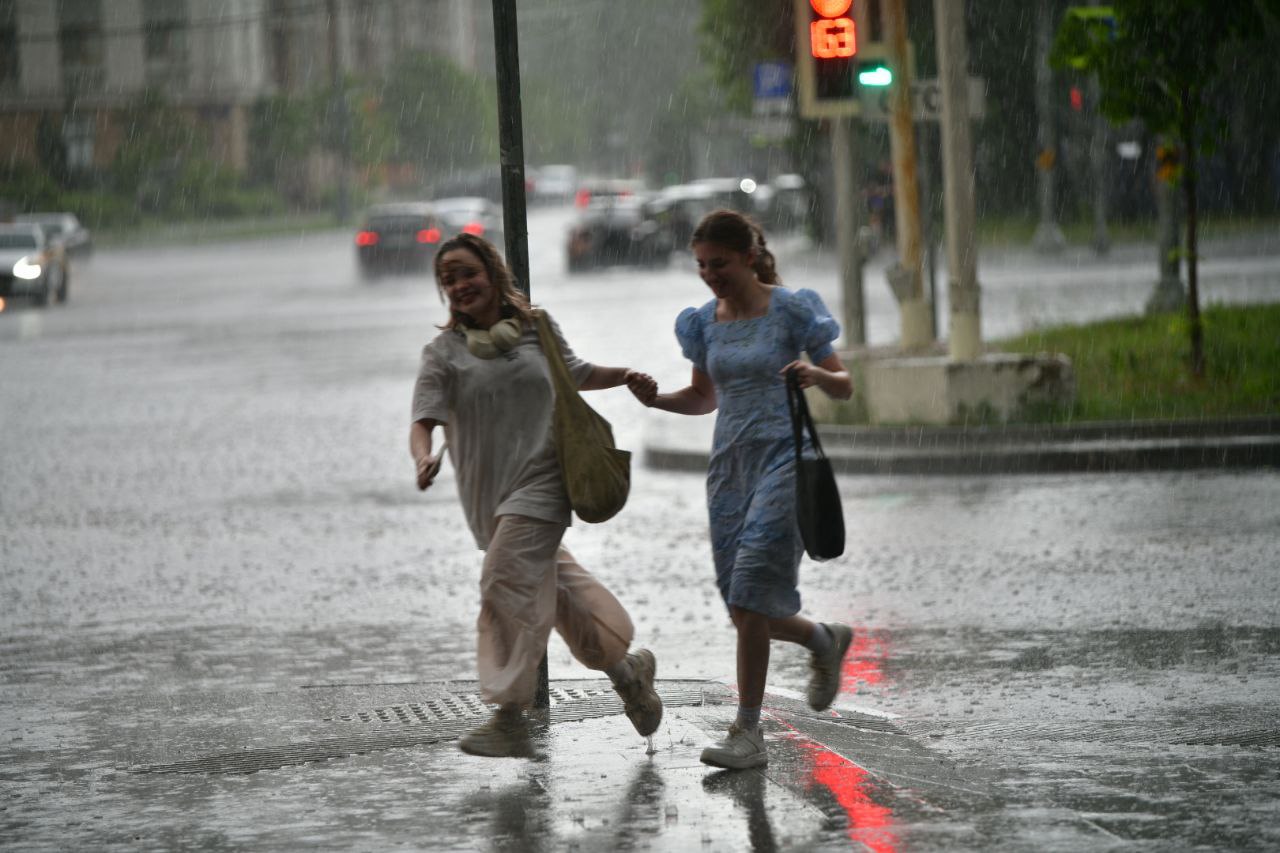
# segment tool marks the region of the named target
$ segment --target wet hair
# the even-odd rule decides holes
[[[464,249],[475,255],[480,261],[490,281],[499,289],[502,317],[519,317],[523,325],[532,322],[532,309],[528,298],[518,289],[513,275],[496,248],[489,242],[480,237],[466,233],[461,233],[441,243],[435,255],[434,262],[434,275],[442,301],[448,304],[443,284],[442,258],[449,252],[458,249]],[[446,329],[472,325],[470,318],[459,312],[451,311],[449,320],[439,328]]]
[[[765,284],[781,284],[781,279],[776,268],[776,259],[767,247],[763,229],[752,219],[734,210],[720,209],[707,214],[694,229],[690,242],[691,246],[700,243],[711,243],[744,254],[755,252],[755,258],[752,267],[758,279]]]

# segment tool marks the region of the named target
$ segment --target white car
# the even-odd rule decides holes
[[[544,202],[567,202],[573,198],[578,186],[578,176],[577,169],[570,165],[555,164],[543,166],[537,169],[532,182],[534,200]]]
[[[62,303],[68,298],[69,276],[65,251],[60,243],[49,242],[41,226],[32,224],[0,224],[0,297],[27,296],[37,305],[46,305],[51,297]]]
[[[49,240],[62,243],[69,258],[87,258],[92,252],[92,242],[91,235],[74,214],[66,212],[50,212],[20,214],[15,217],[15,222],[40,225],[44,229]]]

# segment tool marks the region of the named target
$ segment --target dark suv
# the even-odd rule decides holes
[[[441,221],[429,203],[407,202],[376,205],[367,211],[362,225],[355,238],[357,258],[362,275],[368,279],[386,273],[414,272],[429,269],[437,249],[443,237]]]

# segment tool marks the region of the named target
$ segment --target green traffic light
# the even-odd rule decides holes
[[[862,86],[879,87],[887,87],[893,83],[893,71],[883,64],[862,67],[858,73],[858,81]]]

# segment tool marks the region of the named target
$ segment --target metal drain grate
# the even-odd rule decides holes
[[[411,703],[340,716],[337,720],[380,724],[391,723],[394,727],[343,737],[322,739],[285,745],[220,753],[171,763],[131,766],[128,771],[138,773],[249,773],[305,763],[340,758],[382,750],[419,746],[458,738],[475,724],[475,718],[488,713],[488,707],[472,694],[451,694],[452,704],[444,699],[434,700],[443,710],[455,707],[468,712],[465,716],[436,720],[421,720],[411,709],[416,703],[426,714],[431,702]],[[557,700],[550,712],[551,723],[570,722],[621,714],[624,703],[610,690],[553,689],[552,696]],[[706,704],[704,688],[717,689],[716,685],[677,683],[655,686],[666,707],[694,707]],[[479,713],[469,713],[473,703],[479,706]]]
[[[468,720],[489,715],[495,706],[486,703],[476,694],[450,694],[422,702],[413,702],[366,710],[324,718],[325,722],[356,722],[370,724],[414,725],[428,724],[458,720]],[[610,690],[599,689],[552,688],[549,692],[552,709],[575,703],[600,701],[601,697],[615,696]]]

